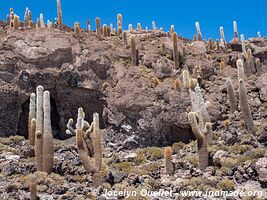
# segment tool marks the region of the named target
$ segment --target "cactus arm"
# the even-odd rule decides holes
[[[197,139],[203,139],[204,137],[204,136],[199,127],[197,122],[196,113],[192,112],[191,111],[188,115],[189,125],[190,123],[193,133]]]
[[[69,135],[73,135],[77,134],[75,133],[75,129],[72,127],[74,122],[73,123],[73,119],[71,118],[68,120],[66,133]]]

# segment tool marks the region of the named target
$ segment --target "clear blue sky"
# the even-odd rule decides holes
[[[115,27],[117,13],[123,13],[123,27],[127,29],[129,22],[135,27],[139,21],[143,27],[147,26],[151,27],[151,21],[155,20],[157,27],[163,27],[165,31],[170,29],[171,24],[175,25],[176,32],[188,38],[192,38],[195,33],[195,20],[200,22],[202,34],[204,38],[219,38],[219,28],[222,24],[224,28],[227,41],[232,38],[233,34],[232,21],[237,20],[239,35],[242,33],[247,37],[256,37],[257,31],[261,31],[262,36],[266,34],[267,30],[267,16],[266,12],[267,4],[267,0],[258,0],[254,1],[242,0],[227,0],[219,1],[205,0],[201,1],[189,0],[170,0],[166,1],[150,0],[106,0],[102,1],[82,0],[61,0],[63,15],[63,23],[73,26],[74,21],[80,22],[81,26],[85,27],[87,19],[91,20],[92,24],[92,28],[94,28],[94,21],[95,17],[99,16],[101,20],[101,24],[106,23],[108,26],[111,22]],[[26,6],[32,11],[34,22],[41,12],[45,15],[45,20],[49,19],[51,20],[55,18],[57,14],[56,9],[56,0],[0,0],[0,18],[4,20],[6,15],[9,11],[9,7],[13,7],[16,14],[23,18],[23,16]]]

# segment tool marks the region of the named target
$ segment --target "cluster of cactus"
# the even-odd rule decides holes
[[[209,161],[208,146],[209,143],[212,139],[212,126],[210,118],[202,95],[198,80],[190,77],[188,70],[184,70],[183,73],[183,83],[184,87],[189,89],[190,99],[191,97],[192,110],[188,115],[188,120],[190,125],[192,129],[192,131],[196,138],[197,139],[198,155],[199,158],[198,165],[201,170],[205,169],[209,164],[208,159]]]
[[[44,171],[50,174],[53,170],[53,160],[54,156],[53,143],[53,138],[51,122],[51,114],[50,95],[49,91],[44,91],[44,88],[42,86],[38,86],[36,90],[36,94],[32,93],[30,99],[30,104],[29,119],[28,123],[29,127],[28,126],[29,134],[29,141],[31,145],[34,145],[37,167],[38,171]]]
[[[102,153],[101,138],[99,124],[99,117],[98,113],[94,113],[93,116],[93,121],[90,126],[90,124],[85,120],[85,114],[82,108],[78,108],[78,115],[77,122],[75,126],[75,128],[73,128],[73,123],[74,123],[73,119],[69,119],[66,132],[69,135],[76,135],[76,143],[80,160],[84,167],[88,173],[93,173],[93,174],[101,171],[102,165]],[[94,166],[92,163],[89,156],[94,156],[94,161],[95,159]]]

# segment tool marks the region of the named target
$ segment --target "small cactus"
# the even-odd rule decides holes
[[[189,72],[186,68],[185,71],[184,69],[182,73],[183,77],[183,84],[184,88],[189,89],[189,83],[190,79]]]
[[[172,148],[170,147],[166,147],[164,151],[165,165],[165,173],[169,175],[173,175],[174,173],[174,165],[172,161]]]
[[[105,25],[104,23],[102,28],[103,32],[103,37],[107,37],[108,35],[108,31],[106,23]]]
[[[246,125],[248,131],[253,134],[255,133],[254,125],[252,115],[249,107],[247,93],[247,89],[246,89],[244,81],[241,78],[239,81],[239,100],[240,108],[244,118]]]
[[[181,88],[181,84],[179,79],[175,79],[173,83],[174,90],[180,90]]]
[[[62,12],[61,5],[61,1],[59,0],[57,0],[57,13],[58,17],[57,20],[58,28],[61,30],[63,27]]]
[[[132,36],[131,39],[131,47],[132,51],[131,55],[132,59],[132,64],[133,66],[137,66],[138,65],[137,60],[138,58],[136,46],[136,41],[134,36]]]
[[[179,64],[180,66],[179,59],[178,44],[177,38],[177,34],[175,32],[172,34],[173,44],[173,51],[174,67],[175,69],[179,69]]]
[[[74,34],[75,38],[79,40],[80,38],[80,24],[77,22],[75,22],[74,25]]]
[[[197,40],[197,35],[195,33],[193,36],[193,41],[196,42]]]
[[[223,61],[221,61],[219,66],[219,70],[222,71],[225,69],[225,62]]]
[[[227,92],[229,103],[231,112],[234,113],[237,109],[238,111],[238,104],[236,98],[235,93],[232,82],[230,78],[228,78],[226,82]]]
[[[141,31],[140,30],[142,29],[141,24],[142,23],[138,23],[137,26],[137,30]]]
[[[256,63],[255,66],[257,73],[260,74],[262,70],[261,67],[261,63],[259,58],[256,58],[255,63]]]
[[[202,41],[202,36],[200,28],[199,22],[196,22],[195,24],[197,32],[198,40],[198,41]]]
[[[92,30],[91,29],[90,20],[87,20],[87,30],[88,32]]]
[[[229,119],[225,119],[227,120],[223,120],[225,121],[223,122],[225,130],[228,131],[230,126],[230,120]]]
[[[98,17],[97,16],[95,20],[96,26],[96,33],[99,38],[101,35],[100,21],[100,18]]]

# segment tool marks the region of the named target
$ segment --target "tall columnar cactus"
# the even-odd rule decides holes
[[[177,34],[175,32],[172,34],[173,44],[173,51],[174,67],[175,69],[179,69],[179,64],[180,66],[179,59],[178,44],[177,38]]]
[[[243,34],[242,33],[240,37],[241,39],[242,52],[245,59],[249,58],[247,57],[247,53],[245,43],[245,39]]]
[[[42,86],[38,86],[36,91],[37,97],[37,106],[36,121],[36,125],[35,144],[35,154],[36,158],[37,168],[38,171],[42,171],[42,167],[43,155],[42,153],[43,149],[43,111],[43,95],[44,89]]]
[[[30,145],[34,145],[35,143],[35,130],[37,128],[33,126],[37,124],[34,123],[34,120],[36,123],[35,117],[36,119],[36,97],[35,93],[32,93],[30,97],[30,103],[29,112],[28,127],[28,131],[29,143]]]
[[[260,74],[262,72],[260,59],[258,58],[256,58],[255,63],[255,67],[258,74]]]
[[[79,40],[80,38],[80,24],[77,22],[75,22],[74,25],[74,34],[75,38]]]
[[[199,159],[198,163],[198,167],[202,170],[204,170],[209,165],[208,146],[208,138],[207,140],[208,135],[212,132],[212,127],[211,123],[206,123],[204,127],[200,126],[200,125],[197,118],[197,114],[193,112],[188,113],[188,117],[189,123],[192,129],[193,133],[197,139],[198,153]]]
[[[89,32],[91,29],[90,20],[87,20],[87,31]]]
[[[122,26],[118,27],[118,35],[121,35],[122,33],[122,27],[120,27]]]
[[[133,31],[133,27],[132,24],[130,24],[128,25],[128,29],[131,33]]]
[[[255,133],[254,125],[252,115],[249,107],[247,93],[247,89],[246,89],[244,81],[241,78],[239,81],[239,102],[240,108],[244,118],[246,125],[248,131],[253,134]]]
[[[202,41],[202,34],[200,28],[199,22],[196,22],[195,24],[197,32],[198,40],[198,41]]]
[[[13,19],[14,23],[14,27],[13,25],[14,29],[18,29],[19,25],[19,16],[18,15],[14,15],[14,21]]]
[[[96,26],[96,33],[99,38],[101,35],[101,31],[100,22],[100,18],[98,17],[97,16],[95,20]]]
[[[238,30],[236,21],[233,21],[234,37],[237,38],[238,38]]]
[[[220,32],[221,40],[223,40],[224,47],[226,48],[226,41],[224,31],[223,26],[220,27]]]
[[[243,79],[241,80],[245,80],[245,74],[243,61],[240,59],[238,59],[236,63],[237,67],[238,80]]]
[[[136,46],[136,41],[134,36],[131,36],[131,50],[132,50],[131,54],[132,60],[132,64],[133,66],[137,66],[138,64],[138,60],[137,60],[138,58]]]
[[[169,175],[173,175],[174,173],[174,166],[172,160],[172,151],[171,147],[166,147],[164,151],[165,165],[165,173]]]
[[[106,23],[105,25],[104,23],[102,28],[103,32],[103,37],[107,37],[108,35],[108,31]]]
[[[98,113],[94,113],[93,116],[93,138],[94,143],[95,163],[95,167],[100,171],[102,167],[102,151],[101,138],[99,124],[99,117]]]
[[[47,91],[44,92],[44,88],[42,86],[38,86],[36,90],[37,97],[37,101],[36,106],[37,104],[36,122],[35,143],[35,153],[37,166],[37,170],[40,171],[44,171],[50,174],[53,170],[53,139],[51,123],[51,114],[50,97],[50,93]],[[34,123],[35,119],[32,119],[31,122]]]
[[[124,45],[128,45],[127,37],[127,33],[125,29],[123,32],[123,41]]]
[[[216,42],[216,50],[218,51],[222,50],[220,48],[219,40],[217,38],[215,44]]]
[[[57,20],[58,28],[61,30],[63,27],[62,10],[61,5],[61,1],[59,0],[57,0],[57,13],[58,17]]]
[[[257,32],[258,38],[259,39],[263,38],[261,36],[261,35],[260,31]]]
[[[157,30],[157,27],[155,21],[153,19],[152,24],[152,30],[155,31]]]
[[[233,114],[237,109],[238,111],[238,104],[235,94],[234,88],[232,82],[230,78],[229,77],[226,81],[227,91],[228,98],[231,111]]]
[[[44,98],[43,101],[44,119],[44,123],[43,128],[44,129],[43,136],[43,153],[42,151],[43,157],[42,166],[42,170],[48,173],[51,173],[53,170],[53,160],[54,156],[53,145],[53,138],[51,122],[51,110],[50,99],[50,95],[49,91],[45,91],[43,97]]]

